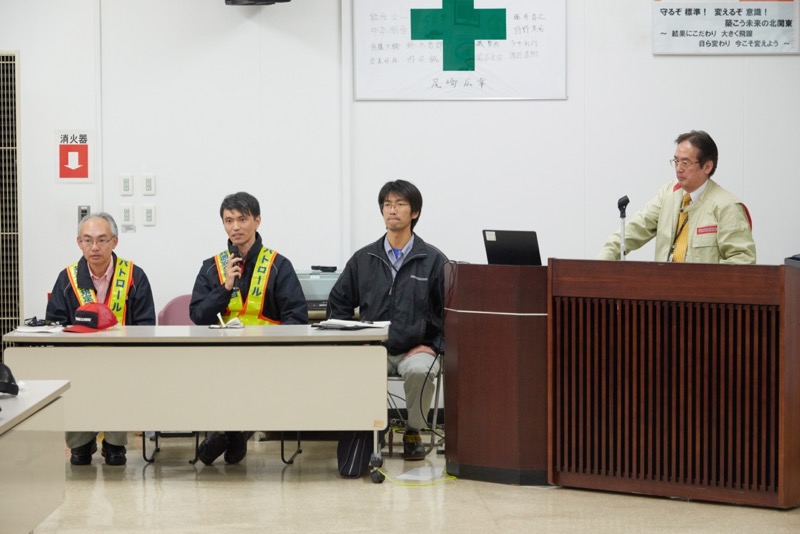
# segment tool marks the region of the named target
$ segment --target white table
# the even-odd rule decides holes
[[[0,488],[0,532],[30,532],[63,503],[65,486],[64,451],[64,402],[60,396],[70,387],[67,380],[24,381],[18,380],[21,389],[16,397],[0,393]]]
[[[219,430],[275,430],[300,431],[365,430],[377,432],[387,426],[386,392],[387,388],[386,351],[379,343],[388,337],[388,328],[372,328],[352,331],[321,330],[305,325],[285,325],[268,327],[250,326],[240,329],[216,329],[198,326],[123,326],[93,334],[60,333],[54,334],[32,334],[15,331],[3,336],[3,341],[15,344],[5,350],[4,359],[19,380],[66,378],[72,383],[67,395],[65,429],[71,431],[123,431],[160,429],[174,431]]]

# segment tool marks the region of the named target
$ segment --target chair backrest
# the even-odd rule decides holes
[[[194,325],[190,318],[189,306],[192,295],[187,295],[178,296],[170,300],[158,314],[156,322],[160,325]]]

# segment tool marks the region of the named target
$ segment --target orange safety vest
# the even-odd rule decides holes
[[[133,279],[133,262],[117,257],[114,273],[108,289],[106,300],[109,307],[116,317],[119,324],[125,324],[125,318],[127,295]],[[94,288],[80,288],[77,281],[78,275],[78,263],[74,263],[66,269],[69,280],[78,300],[80,305],[97,302],[96,292]]]
[[[243,302],[240,290],[232,294],[228,307],[223,315],[224,322],[228,322],[231,318],[236,317],[245,325],[280,325],[281,321],[267,318],[262,314],[262,310],[267,290],[269,275],[277,252],[262,246],[257,259],[248,294]],[[215,256],[215,260],[220,281],[224,285],[226,281],[226,266],[231,256],[230,252],[226,250]]]

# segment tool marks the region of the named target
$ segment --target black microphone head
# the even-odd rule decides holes
[[[620,218],[625,218],[626,214],[626,208],[629,203],[629,199],[626,195],[618,200],[618,207],[620,214]]]

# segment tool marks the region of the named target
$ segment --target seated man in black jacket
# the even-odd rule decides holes
[[[360,249],[352,256],[330,294],[328,304],[328,318],[353,319],[356,307],[361,321],[391,321],[386,347],[388,352],[387,368],[390,375],[400,375],[404,380],[408,423],[404,438],[404,459],[421,460],[426,456],[419,431],[427,426],[426,419],[434,392],[434,380],[439,371],[440,362],[437,356],[444,351],[443,326],[444,265],[448,261],[444,254],[435,247],[424,242],[413,230],[421,214],[422,196],[417,187],[406,181],[399,180],[385,184],[379,193],[378,202],[388,232],[377,241]]]
[[[85,216],[79,223],[77,243],[83,254],[80,260],[61,271],[53,288],[46,310],[46,319],[66,325],[75,325],[75,313],[78,308],[92,302],[105,304],[115,315],[119,324],[132,325],[155,325],[156,319],[152,291],[147,277],[142,269],[131,262],[118,257],[113,252],[118,243],[118,229],[114,220],[108,213],[98,213]],[[96,431],[84,432],[66,432],[67,445],[71,448],[71,465],[89,465],[96,449]],[[106,431],[102,444],[102,453],[107,465],[124,465],[126,461],[127,432],[110,432]],[[113,399],[100,399],[104,402],[113,402]]]
[[[220,208],[220,216],[229,239],[225,250],[204,261],[195,281],[190,304],[190,318],[196,325],[210,325],[218,322],[217,313],[227,322],[236,317],[245,325],[308,324],[308,316],[306,300],[293,266],[287,258],[264,246],[257,231],[261,222],[259,201],[245,191],[225,196]],[[240,462],[246,455],[246,443],[252,433],[239,431],[229,432],[211,432],[199,447],[199,459],[209,466],[224,452],[224,460],[230,464]]]

